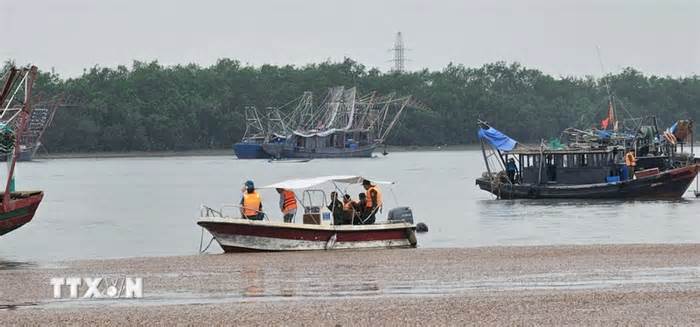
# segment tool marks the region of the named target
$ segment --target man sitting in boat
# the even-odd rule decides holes
[[[372,184],[371,181],[365,179],[362,184],[366,192],[366,204],[365,202],[366,217],[363,217],[363,224],[373,224],[376,219],[376,213],[381,210],[383,202],[381,192],[377,186]]]
[[[280,196],[280,200],[279,205],[281,210],[283,214],[283,218],[284,222],[288,223],[292,222],[297,210],[297,205],[296,196],[294,192],[287,189],[278,188],[276,189]]]
[[[252,180],[245,181],[245,189],[240,203],[241,207],[241,213],[242,217],[252,220],[262,220],[264,216],[262,212],[262,199],[259,193],[255,189],[254,184]]]
[[[343,204],[338,198],[338,193],[334,191],[330,193],[330,197],[331,203],[326,207],[332,212],[333,220],[333,225],[341,225],[344,219],[343,214]]]
[[[351,221],[352,225],[357,225],[361,224],[365,216],[366,208],[366,194],[361,192],[358,196],[358,201],[352,201],[353,211],[353,215]]]
[[[354,201],[352,201],[351,197],[349,194],[345,194],[343,198],[343,224],[352,224],[353,217],[355,216],[355,205]]]

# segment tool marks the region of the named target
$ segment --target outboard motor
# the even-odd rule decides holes
[[[413,224],[414,223],[412,211],[409,207],[399,207],[389,210],[387,217],[389,222],[405,222]]]

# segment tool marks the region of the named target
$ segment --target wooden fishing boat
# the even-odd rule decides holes
[[[364,225],[333,225],[330,220],[331,212],[326,211],[325,202],[325,191],[316,187],[327,182],[336,186],[340,184],[360,184],[364,179],[359,176],[328,176],[319,178],[290,180],[266,186],[257,190],[281,188],[303,192],[302,197],[298,198],[299,208],[304,210],[303,223],[289,223],[265,220],[257,221],[230,216],[223,213],[223,209],[215,210],[204,206],[198,222],[199,226],[209,231],[225,252],[326,250],[373,248],[399,248],[416,247],[417,241],[415,233],[416,229],[410,209],[402,207],[389,211],[387,221]],[[378,184],[390,184],[392,183],[372,181]],[[315,201],[320,198],[322,202]]]
[[[34,65],[29,68],[18,69],[12,66],[6,74],[6,78],[3,87],[0,91],[0,108],[14,108],[11,103],[18,91],[23,91],[24,97],[19,110],[0,112],[0,154],[7,156],[8,172],[0,207],[0,235],[6,234],[22,226],[31,221],[43,197],[43,191],[32,191],[14,192],[14,176],[16,163],[21,155],[20,145],[32,113],[31,98],[33,84],[36,78],[37,69]]]
[[[487,171],[475,180],[479,188],[495,195],[501,199],[517,199],[521,198],[544,199],[670,199],[682,197],[698,174],[700,164],[696,163],[693,153],[683,153],[678,151],[676,146],[680,145],[682,150],[682,140],[689,139],[691,144],[689,148],[692,152],[692,123],[687,124],[688,130],[685,135],[678,134],[677,143],[672,144],[657,136],[659,128],[648,128],[652,136],[641,139],[636,135],[646,135],[646,133],[627,132],[617,140],[601,142],[577,140],[576,145],[551,148],[542,143],[539,147],[524,146],[484,122],[480,122],[478,132]],[[644,149],[646,154],[638,158],[632,175],[622,157],[632,149],[639,153]],[[510,173],[506,169],[510,165]]]
[[[660,173],[625,181],[587,184],[517,184],[509,183],[505,180],[501,183],[494,183],[491,178],[483,177],[476,180],[476,184],[483,190],[493,193],[502,199],[519,199],[523,198],[544,199],[670,199],[681,198],[696,177],[700,168],[696,163],[685,167],[671,169]]]

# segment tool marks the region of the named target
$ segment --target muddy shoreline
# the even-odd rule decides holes
[[[615,245],[495,247],[456,249],[412,249],[292,253],[214,254],[209,255],[58,262],[47,266],[10,265],[0,270],[0,322],[11,324],[38,323],[163,324],[224,323],[252,325],[364,325],[375,324],[388,325],[539,324],[550,325],[573,324],[636,324],[693,325],[700,321],[700,244],[655,245]],[[131,276],[143,278],[143,299],[54,299],[49,279],[69,276],[116,278]]]

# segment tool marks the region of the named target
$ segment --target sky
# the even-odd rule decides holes
[[[472,67],[499,61],[516,62],[558,76],[600,76],[603,71],[615,73],[626,67],[633,67],[647,74],[682,76],[700,74],[700,1],[692,0],[547,0],[437,0],[429,1],[407,0],[304,0],[195,1],[191,0],[0,0],[0,60],[14,59],[17,64],[33,63],[44,70],[53,69],[64,77],[78,76],[86,69],[97,65],[101,67],[130,66],[133,60],[159,62],[167,65],[195,63],[206,67],[225,57],[258,66],[263,64],[300,65],[328,60],[340,61],[347,56],[367,66],[386,71],[391,68],[392,48],[396,32],[401,31],[407,48],[407,70],[440,70],[450,62]],[[600,47],[600,61],[595,47]]]

